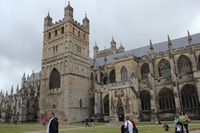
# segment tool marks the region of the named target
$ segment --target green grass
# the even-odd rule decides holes
[[[120,133],[120,125],[106,124],[96,124],[98,125],[94,127],[86,128],[85,129],[84,124],[67,125],[63,125],[63,124],[59,126],[60,133]],[[0,133],[24,133],[34,131],[41,131],[44,133],[45,133],[46,126],[42,126],[38,124],[20,124],[16,125],[12,124],[0,124]],[[139,133],[164,133],[164,130],[162,125],[156,125],[152,123],[148,122],[149,123],[140,123],[142,122],[136,124],[139,130]],[[200,129],[200,121],[195,121],[189,124],[189,129],[192,130]],[[169,133],[174,133],[174,127],[169,121],[170,131]]]
[[[12,124],[0,124],[0,133],[22,133],[28,131],[34,131],[45,130],[45,127],[40,126],[37,124],[20,124],[16,125]]]

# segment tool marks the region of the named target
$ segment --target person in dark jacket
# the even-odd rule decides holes
[[[49,121],[48,122],[46,133],[58,133],[58,120],[55,116],[55,115],[53,111],[49,111],[48,114]]]

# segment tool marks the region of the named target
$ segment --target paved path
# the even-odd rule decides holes
[[[195,130],[197,131],[192,131],[189,133],[200,133],[200,130]]]

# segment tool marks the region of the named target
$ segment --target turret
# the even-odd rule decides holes
[[[26,80],[25,71],[22,78],[21,88],[22,87],[24,87]]]
[[[112,50],[116,50],[116,43],[113,37],[112,36],[112,41],[110,42],[111,46],[111,48]]]
[[[151,39],[150,40],[150,47],[149,48],[150,54],[153,54],[154,53],[154,49]]]
[[[171,56],[172,52],[172,42],[168,34],[167,37],[168,43],[167,43],[170,56]]]
[[[89,31],[89,24],[90,22],[88,18],[87,19],[87,14],[85,14],[85,18],[83,20],[83,26],[87,31],[88,33]]]
[[[35,75],[34,70],[32,70],[32,75],[34,81],[35,79]]]
[[[119,49],[120,52],[124,52],[124,47],[121,42]]]
[[[13,93],[13,87],[12,85],[10,94],[12,97]]]
[[[48,11],[48,15],[45,17],[44,22],[44,26],[45,30],[46,28],[51,26],[52,24],[52,18],[50,17],[50,13]]]
[[[73,21],[73,9],[70,4],[70,1],[68,1],[68,4],[65,8],[65,10],[64,17],[66,21]]]
[[[96,41],[95,44],[94,48],[93,46],[94,52],[94,60],[97,56],[97,54],[99,50],[99,46],[98,48]]]
[[[105,81],[105,77],[107,73],[107,65],[106,67],[107,61],[107,57],[105,52],[104,57],[104,79]]]
[[[107,63],[107,57],[105,53],[104,58],[104,65],[108,64]]]
[[[190,34],[189,30],[187,31],[188,35],[188,44],[191,45],[192,39],[192,38]]]
[[[20,92],[19,91],[19,86],[17,84],[16,93]]]

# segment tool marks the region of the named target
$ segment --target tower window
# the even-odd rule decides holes
[[[75,33],[75,28],[73,26],[73,36]]]
[[[80,98],[79,103],[80,108],[82,108],[82,98],[81,100]]]
[[[86,35],[84,33],[83,35],[83,39],[85,40],[86,39]]]
[[[55,30],[54,35],[57,36],[57,30]]]
[[[80,37],[80,31],[78,31],[78,37]]]
[[[51,36],[51,32],[49,32],[48,37],[50,40]]]
[[[61,34],[65,33],[64,32],[64,27],[62,27],[61,30]]]

